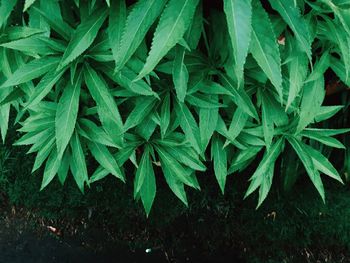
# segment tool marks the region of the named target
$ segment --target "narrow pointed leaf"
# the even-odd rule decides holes
[[[280,54],[277,43],[277,39],[274,32],[268,15],[261,5],[259,0],[254,0],[253,3],[252,28],[252,38],[250,44],[250,51],[257,62],[264,72],[276,89],[280,97],[282,97],[282,86],[281,63]]]
[[[142,1],[138,1],[128,15],[121,42],[117,54],[116,66],[116,70],[120,70],[126,63],[135,52],[141,43],[149,29],[154,22],[161,13],[167,0],[144,0]]]
[[[226,16],[227,24],[234,56],[235,62],[235,71],[239,84],[243,78],[243,69],[248,52],[251,35],[251,27],[252,11],[251,0],[224,0],[224,11]]]
[[[77,118],[78,114],[80,92],[81,78],[79,75],[79,79],[72,85],[69,83],[65,88],[58,104],[57,108],[55,121],[56,141],[57,149],[59,158],[62,156],[64,151],[69,143],[71,137],[74,131]]]
[[[77,28],[73,34],[71,39],[64,53],[59,65],[59,68],[62,68],[71,62],[84,52],[91,45],[95,38],[99,30],[107,16],[107,9],[100,9],[91,14],[88,19],[83,21]]]
[[[158,25],[155,32],[152,42],[152,46],[143,69],[141,71],[138,76],[138,79],[140,79],[148,74],[156,67],[159,62],[169,51],[173,47],[182,39],[194,15],[199,0],[170,0],[163,13],[161,17]]]

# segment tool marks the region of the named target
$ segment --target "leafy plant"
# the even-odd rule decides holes
[[[186,186],[199,190],[198,173],[206,170],[207,162],[212,161],[216,178],[223,194],[228,175],[254,166],[253,161],[258,160],[259,164],[251,178],[246,197],[259,188],[258,207],[268,195],[275,172],[281,172],[285,188],[291,188],[297,173],[289,166],[298,165],[298,158],[324,201],[325,195],[320,173],[342,182],[341,176],[328,160],[329,147],[344,148],[343,144],[334,137],[350,129],[325,129],[319,124],[335,115],[343,106],[323,106],[329,69],[349,86],[350,52],[349,47],[350,35],[349,12],[350,6],[346,1],[334,0],[311,1],[307,0],[288,1],[223,0],[222,6],[206,9],[201,0],[142,0],[130,3],[123,0],[101,1],[57,0],[17,1],[1,0],[0,5],[0,54],[1,58],[0,91],[1,136],[5,140],[11,106],[16,110],[22,136],[14,145],[30,145],[29,153],[36,153],[33,172],[43,166],[42,188],[46,187],[56,176],[63,185],[68,175],[72,174],[80,190],[110,174],[123,181],[131,179],[130,165],[126,172],[124,166],[129,162],[134,166],[134,198],[141,199],[148,216],[156,195],[156,183],[163,177],[176,196],[187,206]],[[91,160],[92,156],[98,164],[97,168]]]

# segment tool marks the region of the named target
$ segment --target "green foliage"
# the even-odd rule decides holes
[[[140,0],[133,4],[123,0],[103,1],[15,1],[1,0],[0,5],[0,128],[3,141],[6,136],[11,106],[17,113],[16,121],[22,125],[18,132],[23,133],[15,145],[32,145],[28,153],[36,153],[33,172],[44,164],[42,190],[57,176],[62,185],[70,173],[83,193],[85,187],[111,174],[122,181],[130,180],[134,173],[134,198],[141,199],[148,216],[155,198],[157,185],[165,180],[172,191],[184,204],[188,204],[185,185],[199,190],[198,172],[205,171],[211,158],[220,190],[224,192],[228,174],[255,167],[246,196],[259,189],[258,207],[264,201],[272,185],[274,174],[282,171],[287,189],[296,181],[290,177],[292,173],[283,173],[284,165],[293,150],[299,159],[320,195],[325,200],[321,172],[342,183],[342,178],[328,159],[330,148],[344,148],[343,144],[334,137],[349,130],[322,129],[322,122],[336,114],[342,106],[323,106],[329,68],[345,83],[349,83],[350,59],[349,45],[350,41],[349,5],[333,1],[270,1],[271,6],[256,0],[223,0],[223,7],[203,11],[203,3],[199,0]],[[124,171],[128,163],[134,166]]]

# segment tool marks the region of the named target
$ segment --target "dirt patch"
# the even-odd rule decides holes
[[[35,217],[35,215],[23,211],[15,212],[13,207],[12,212],[2,211],[2,216],[0,219],[0,263],[19,263],[25,262],[29,263],[54,262],[63,263],[88,262],[108,262],[117,261],[129,263],[136,262],[168,262],[165,255],[156,251],[155,253],[147,253],[144,251],[136,251],[120,245],[104,243],[104,246],[101,238],[103,238],[101,231],[95,230],[90,230],[83,233],[77,233],[79,226],[75,229],[76,235],[63,235],[60,229],[50,225]],[[94,246],[94,242],[99,245]]]

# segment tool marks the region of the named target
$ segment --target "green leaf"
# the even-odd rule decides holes
[[[216,126],[218,119],[219,112],[218,108],[216,108],[212,109],[200,108],[199,113],[199,127],[201,143],[201,151],[204,152],[207,147],[212,136],[216,128]],[[217,98],[217,96],[213,95],[213,96]]]
[[[114,157],[119,167],[123,167],[122,166],[130,157],[134,153],[136,148],[139,145],[132,145],[126,147],[114,154]],[[109,173],[104,167],[100,166],[94,173],[91,177],[90,180],[91,184],[92,183],[102,179],[108,175]]]
[[[34,10],[34,12],[37,12],[41,17],[45,19],[45,21],[49,24],[51,28],[64,38],[65,40],[69,41],[74,30],[72,29],[70,25],[63,21],[61,16],[60,14],[60,10],[57,10],[57,6],[54,7],[55,11],[56,12],[50,12],[50,13],[43,9],[43,10],[37,8],[37,7],[33,6],[30,11]],[[55,3],[55,1],[51,1],[50,5],[51,4]]]
[[[264,137],[267,149],[271,146],[274,134],[274,129],[273,110],[270,105],[272,105],[271,104],[268,97],[262,92],[261,91],[262,111],[262,121],[264,136]]]
[[[24,12],[33,4],[35,4],[33,3],[37,0],[26,0],[24,5],[23,12]]]
[[[98,74],[98,73],[91,68],[87,63],[84,71],[85,81],[91,95],[95,101],[97,105],[98,114],[100,118],[102,124],[104,128],[107,133],[117,145],[123,145],[123,137],[124,129],[121,117],[116,103],[109,90],[108,86]]]
[[[233,115],[232,120],[229,127],[227,134],[228,139],[230,142],[234,142],[236,138],[237,138],[244,128],[248,119],[249,116],[241,109],[239,108],[237,108]],[[228,144],[228,140],[225,144],[226,147]]]
[[[316,132],[312,130],[305,130],[300,133],[300,135],[318,141],[328,146],[341,149],[345,149],[345,147],[341,142],[334,138],[330,137],[327,137],[330,135],[324,135],[321,133],[316,131]]]
[[[76,132],[75,131],[70,141],[70,145],[72,153],[72,157],[70,165],[73,176],[81,192],[84,193],[84,188],[85,182],[88,182],[88,175],[85,157],[81,144],[78,133]]]
[[[71,153],[69,147],[68,149],[64,154],[60,161],[60,166],[57,173],[58,173],[58,178],[61,184],[64,185],[64,183],[68,175],[70,162],[71,158],[72,158]]]
[[[134,199],[137,196],[143,184],[146,177],[147,177],[147,173],[153,172],[151,159],[150,156],[150,151],[149,146],[146,146],[137,169],[134,180]]]
[[[292,1],[288,0],[281,0],[277,1],[273,0],[269,0],[270,3],[273,9],[277,11],[292,30],[302,49],[307,55],[311,62],[311,43],[310,34],[306,20],[301,16],[300,11],[298,7],[293,5]]]
[[[331,56],[329,50],[325,50],[322,55],[315,65],[313,70],[310,75],[309,75],[305,81],[305,83],[313,81],[315,81],[323,76],[330,65],[330,58]]]
[[[106,146],[103,145],[93,141],[92,141],[88,143],[88,146],[91,152],[94,157],[101,165],[103,167],[110,173],[124,182],[125,182],[125,179],[116,161]]]
[[[141,43],[145,36],[151,26],[161,13],[167,0],[143,0],[136,3],[131,11],[128,15],[121,42],[117,54],[116,66],[116,70],[118,71],[123,68],[123,67],[134,53]]]
[[[79,121],[79,125],[76,127],[80,135],[81,135],[90,140],[103,145],[111,147],[119,147],[115,144],[114,144],[112,140],[102,128],[98,126],[93,122],[89,120],[84,118],[80,118]]]
[[[93,42],[96,37],[99,30],[107,16],[107,10],[103,8],[96,11],[90,15],[88,19],[84,20],[77,28],[73,34],[69,43],[64,53],[59,65],[59,68],[62,68],[67,65],[88,49]]]
[[[146,212],[146,215],[149,216],[150,211],[156,195],[156,181],[153,169],[153,165],[149,166],[149,171],[147,172],[140,190],[140,194],[143,205]]]
[[[343,184],[345,184],[344,183],[336,169],[334,167],[323,154],[313,148],[305,144],[303,144],[303,145],[311,158],[313,162],[316,169]]]
[[[257,62],[276,89],[281,99],[282,97],[282,86],[281,63],[280,54],[277,42],[277,39],[274,32],[268,15],[261,5],[260,1],[256,0],[253,1],[252,30],[250,46],[250,51]]]
[[[233,54],[235,61],[235,68],[234,68],[239,84],[243,79],[243,70],[246,58],[248,54],[249,45],[251,38],[251,29],[252,11],[251,0],[224,0],[224,10],[226,17],[228,29],[233,50]]]
[[[125,131],[126,131],[136,126],[140,123],[142,122],[142,120],[146,118],[153,109],[154,105],[155,105],[156,101],[154,97],[147,97],[145,98],[141,98],[136,101],[135,106],[131,113],[129,115],[125,123],[124,127]]]
[[[230,93],[235,104],[239,107],[250,116],[258,120],[259,118],[255,108],[252,102],[247,93],[243,89],[237,90],[234,84],[232,79],[231,79],[227,76],[223,74],[220,74],[220,78],[223,85]]]
[[[57,173],[61,163],[61,161],[57,154],[57,151],[54,147],[47,161],[45,168],[42,182],[40,190],[43,190],[53,179]]]
[[[61,97],[58,103],[55,120],[56,141],[58,156],[60,159],[63,155],[63,153],[68,145],[71,137],[74,131],[77,118],[78,114],[79,104],[80,91],[81,87],[81,73],[73,85],[69,84],[65,87]]]
[[[127,12],[125,0],[113,0],[109,9],[109,21],[108,30],[109,42],[111,46],[112,52],[114,59],[117,64],[118,58],[118,53],[121,42],[123,30],[125,26]]]
[[[288,140],[299,157],[305,168],[309,177],[319,193],[323,201],[325,202],[325,194],[323,184],[319,173],[315,167],[314,163],[311,158],[307,151],[304,150],[303,143],[292,137],[287,137]]]
[[[56,148],[54,143],[55,141],[54,133],[52,131],[52,136],[46,139],[47,140],[41,140],[45,143],[43,145],[38,152],[36,156],[34,164],[31,172],[33,173],[35,171],[40,168],[51,152]]]
[[[214,136],[212,141],[211,148],[211,156],[214,163],[214,170],[216,178],[221,190],[222,194],[224,194],[225,187],[227,174],[227,156],[226,147],[224,150],[224,145],[221,139],[220,139],[216,136]]]
[[[238,152],[234,157],[228,170],[228,174],[230,174],[236,171],[244,169],[249,161],[253,160],[261,149],[263,148],[261,147],[252,146],[248,148],[247,148],[244,150]]]
[[[164,174],[164,176],[168,185],[175,195],[187,206],[188,206],[188,203],[185,190],[184,188],[184,184],[178,179],[177,178],[173,171],[164,164],[162,164],[162,169]],[[161,162],[162,163],[162,159]]]
[[[308,71],[308,59],[305,53],[301,52],[295,52],[296,48],[297,48],[295,44],[296,41],[292,41],[290,62],[288,63],[289,75],[289,89],[287,102],[286,107],[287,110],[299,94],[304,84],[304,81],[307,75]]]
[[[274,172],[274,164],[272,164],[265,174],[263,176],[263,180],[259,188],[259,196],[257,208],[259,208],[263,202],[266,198],[269,192],[272,185],[272,183]]]
[[[176,101],[176,106],[175,110],[180,122],[181,127],[184,132],[187,139],[190,143],[197,153],[200,153],[200,146],[199,129],[197,123],[188,107],[183,103]]]
[[[17,69],[0,87],[0,89],[18,85],[30,81],[39,77],[53,69],[57,66],[59,61],[59,57],[41,57],[43,58],[35,59]]]
[[[17,0],[9,0],[11,1],[2,0],[0,4],[0,28],[5,24],[12,11],[16,5],[17,4]]]
[[[167,152],[171,154],[177,161],[189,167],[194,170],[199,171],[204,171],[206,170],[206,166],[199,160],[198,155],[192,148],[176,147],[172,147],[174,146],[167,145],[167,149],[166,147]],[[163,144],[166,145],[166,144],[167,143]]]
[[[161,134],[163,138],[167,130],[170,123],[170,97],[169,92],[163,99],[163,100],[161,107],[160,120],[160,124]]]
[[[33,92],[30,96],[28,100],[25,105],[24,110],[31,108],[41,102],[52,89],[55,84],[59,81],[66,70],[66,68],[63,68],[63,69],[57,72],[54,69],[47,73],[40,81],[36,86]]]
[[[198,4],[199,0],[170,0],[161,16],[160,20],[153,37],[151,50],[148,56],[145,64],[138,76],[137,79],[141,79],[152,71],[156,67],[159,62],[169,51],[173,47],[182,39],[194,15],[194,13]]]
[[[185,48],[181,47],[182,46],[177,46],[175,49],[175,58],[173,64],[173,68],[172,72],[173,76],[173,80],[178,100],[183,103],[186,96],[187,91],[187,87],[189,76],[186,66],[184,63],[185,53]]]
[[[200,189],[198,182],[191,177],[191,171],[187,170],[163,147],[161,147],[157,146],[156,149],[161,161],[163,171],[165,172],[164,170],[165,168],[171,170],[171,176],[175,176],[176,179],[187,185],[196,189]]]
[[[304,87],[303,92],[303,96],[300,108],[300,117],[299,122],[297,128],[297,132],[301,131],[312,122],[313,122],[315,118],[318,113],[325,96],[324,82],[323,75],[322,77],[314,81],[307,83]]]
[[[320,122],[326,120],[330,118],[336,114],[342,109],[345,107],[341,105],[337,106],[321,106],[316,116],[315,115],[315,120],[316,122]]]
[[[246,193],[244,198],[246,198],[247,197],[259,187],[260,187],[264,180],[264,178],[271,168],[272,167],[273,167],[276,160],[280,154],[282,150],[284,142],[284,138],[280,138],[278,141],[273,144],[270,148],[266,150],[265,154],[258,167],[250,179],[252,181],[251,182]]]

